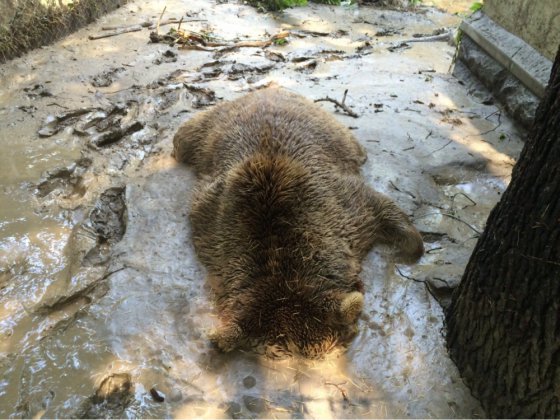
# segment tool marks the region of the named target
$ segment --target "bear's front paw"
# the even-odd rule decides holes
[[[395,255],[395,260],[400,263],[405,264],[414,264],[424,255],[424,247],[423,240],[419,232],[413,227],[412,227],[403,235],[404,239],[397,247],[398,251]]]
[[[222,326],[210,332],[209,337],[211,344],[223,352],[229,352],[233,350],[238,346],[242,336],[242,330],[237,324],[231,323]]]

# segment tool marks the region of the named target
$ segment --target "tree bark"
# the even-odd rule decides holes
[[[479,398],[488,416],[516,418],[545,417],[560,417],[560,151],[560,50],[557,54],[546,93],[538,109],[532,130],[513,172],[511,182],[500,201],[490,214],[485,231],[479,239],[446,314],[448,347],[451,356],[474,395]]]

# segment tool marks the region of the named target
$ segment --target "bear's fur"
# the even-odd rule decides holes
[[[205,266],[217,296],[216,302],[221,324],[211,339],[223,351],[247,346],[273,357],[297,355],[309,358],[320,357],[334,348],[347,345],[357,330],[357,320],[363,305],[363,284],[359,277],[362,260],[374,245],[383,244],[395,248],[399,259],[408,263],[416,262],[423,254],[422,238],[401,209],[392,201],[365,184],[360,174],[360,166],[366,161],[366,152],[349,131],[314,103],[281,89],[274,88],[251,93],[234,101],[222,103],[190,119],[180,127],[173,140],[175,158],[192,166],[199,179],[190,214],[194,244],[198,257]]]

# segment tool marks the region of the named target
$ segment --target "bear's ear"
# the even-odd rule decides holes
[[[340,311],[345,320],[350,322],[354,322],[361,312],[363,308],[364,304],[364,297],[362,293],[356,291],[354,292],[348,293],[343,296],[340,305]]]
[[[239,344],[243,336],[242,330],[240,326],[234,322],[229,323],[225,324],[214,330],[209,334],[209,340],[220,350],[224,352],[229,352],[235,349]]]

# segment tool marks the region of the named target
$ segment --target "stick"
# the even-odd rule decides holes
[[[399,267],[395,265],[395,268],[400,276],[409,280],[419,283],[423,283],[425,288],[427,291],[437,303],[439,301],[432,291],[430,287],[428,281],[424,280],[417,279],[413,277],[405,275],[400,269]]]
[[[166,10],[166,5],[165,5],[163,10],[157,22],[156,29],[156,33],[159,33],[159,29],[161,21],[162,18]]]
[[[101,27],[102,32],[103,31],[112,30],[119,30],[138,26],[145,27],[152,25],[152,22],[148,21],[147,21],[137,24],[128,25],[122,26],[105,26]]]
[[[331,98],[327,96],[327,97],[314,100],[314,102],[328,101],[333,103],[340,108],[350,116],[354,118],[358,118],[359,116],[347,106],[344,104],[348,90],[347,88],[344,93],[342,102],[339,102],[338,100]]]
[[[425,217],[433,215],[439,215],[451,218],[464,224],[480,236],[482,233],[477,229],[467,222],[463,220],[458,217],[448,213],[446,213],[440,212],[442,213],[429,213],[419,216],[415,217],[415,219],[419,219]]]
[[[479,235],[483,234],[477,229],[467,222],[463,220],[458,217],[448,213],[441,213],[441,215],[451,218],[464,224],[470,228],[472,230]]]
[[[397,187],[393,182],[394,181],[389,180],[389,183],[396,191],[407,194],[407,195],[412,196],[410,197],[414,199],[416,198],[415,195],[408,191],[402,190]]]
[[[435,150],[424,156],[424,157],[428,157],[437,152],[443,149],[448,146],[448,145],[452,143],[452,140],[449,140],[445,145]]]
[[[113,32],[109,32],[104,34],[98,35],[89,35],[88,38],[90,40],[95,40],[120,35],[126,33],[139,31],[143,28],[140,26],[134,26],[136,27],[123,28],[119,30]]]

